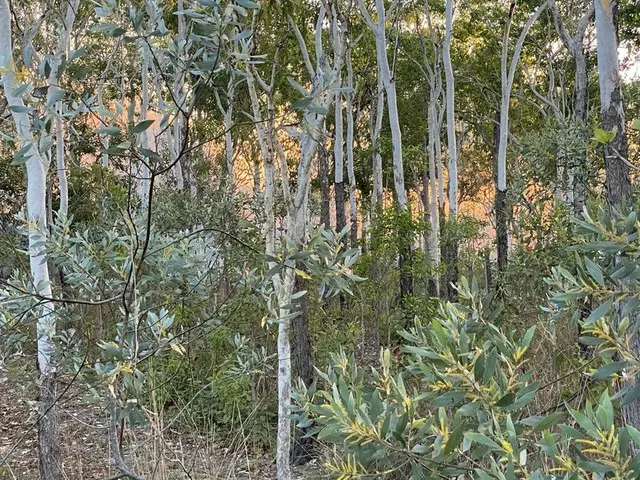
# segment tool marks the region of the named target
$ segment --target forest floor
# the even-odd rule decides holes
[[[179,433],[169,428],[163,428],[160,422],[159,434],[153,434],[154,429],[158,432],[158,425],[148,429],[139,429],[125,434],[123,451],[125,459],[133,471],[147,480],[200,479],[251,480],[275,478],[275,467],[272,454],[254,454],[241,446],[232,450],[220,446],[211,436]],[[34,401],[36,390],[33,380],[35,373],[24,361],[10,363],[0,370],[0,480],[38,480],[37,430],[34,426],[35,416]],[[80,386],[71,385],[59,401],[58,416],[59,420],[63,478],[71,480],[98,480],[105,479],[118,473],[113,466],[108,443],[105,412],[98,404],[91,404]],[[294,479],[306,478],[305,473],[314,468],[313,464],[294,471]],[[64,388],[64,379],[59,386],[59,394]]]

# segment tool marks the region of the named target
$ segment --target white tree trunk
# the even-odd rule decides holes
[[[358,213],[356,195],[356,181],[354,167],[354,125],[353,102],[354,89],[353,70],[351,55],[351,48],[346,55],[347,79],[347,84],[348,92],[346,95],[347,135],[346,146],[347,144],[347,169],[349,184],[350,219],[351,227],[351,241],[353,246],[357,240],[358,224]]]
[[[442,185],[442,178],[437,179],[436,156],[436,149],[440,147],[437,141],[439,134],[438,121],[436,108],[436,104],[440,95],[437,89],[436,82],[431,81],[430,96],[428,111],[428,146],[427,144],[429,163],[429,208],[430,230],[428,242],[428,248],[430,256],[436,270],[438,269],[441,259],[440,253],[439,236],[438,179]],[[436,289],[439,290],[439,276],[434,274],[434,280],[436,285]]]
[[[46,205],[46,178],[48,162],[40,153],[33,142],[32,123],[27,113],[12,111],[18,139],[22,142],[31,144],[26,164],[27,176],[27,216],[29,223],[29,231],[28,236],[31,278],[35,294],[47,298],[52,298],[52,292],[46,255],[41,245],[47,234]],[[48,412],[40,422],[40,464],[41,472],[53,480],[60,478],[59,451],[54,453],[57,446],[43,443],[42,439],[57,442],[57,427],[55,417],[55,363],[53,338],[55,334],[56,324],[53,301],[42,300],[34,313],[37,320],[37,329],[38,369],[42,384],[40,398]],[[17,84],[15,73],[15,64],[12,57],[11,18],[8,0],[0,0],[0,68],[5,96],[8,105],[19,109],[25,107],[22,98],[14,94]]]
[[[382,157],[379,150],[379,140],[381,132],[384,112],[384,89],[380,75],[378,81],[377,100],[376,105],[375,122],[372,129],[371,140],[373,155],[373,186],[372,203],[374,207],[382,209],[383,195],[383,178]]]
[[[218,92],[214,91],[217,106],[223,118],[225,145],[225,156],[227,175],[227,179],[229,192],[231,195],[235,191],[234,162],[234,143],[232,133],[233,121],[233,106],[235,99],[235,80],[232,75],[228,83],[226,95],[227,99],[227,104],[226,109],[223,105],[222,100]]]
[[[374,23],[366,8],[363,0],[357,0],[362,15],[365,21],[374,34],[376,41],[376,53],[378,68],[387,97],[387,109],[391,132],[393,157],[394,184],[398,206],[402,211],[407,209],[407,200],[404,182],[404,174],[401,133],[397,103],[397,97],[395,85],[395,80],[392,76],[387,55],[386,26],[387,13],[384,4],[384,0],[376,0],[375,5],[377,16],[377,23]]]
[[[456,218],[458,211],[458,160],[455,124],[455,87],[453,71],[451,59],[451,41],[453,25],[453,0],[446,0],[446,24],[445,35],[443,45],[443,60],[445,73],[446,91],[446,104],[448,147],[449,161],[448,165],[449,185],[449,212],[452,219]]]
[[[58,213],[59,217],[66,217],[68,212],[68,186],[65,156],[65,143],[64,128],[62,120],[63,110],[62,101],[57,101],[54,105],[50,105],[53,111],[55,129],[56,145],[56,163],[59,186],[59,191],[60,203]],[[70,37],[79,4],[79,0],[71,0],[67,6],[67,10],[61,30],[55,58],[51,63],[51,69],[48,81],[49,85],[47,93],[47,97],[49,101],[53,98],[60,89],[59,81],[60,56],[67,53],[69,47]]]
[[[529,30],[547,6],[549,2],[545,2],[532,13],[522,30],[511,58],[511,63],[508,69],[508,48],[511,17],[507,26],[503,40],[502,56],[501,61],[501,93],[500,116],[500,130],[498,156],[498,189],[502,191],[506,191],[507,185],[507,175],[506,164],[509,134],[509,115],[511,94],[516,72],[516,68],[519,62],[524,42]]]
[[[141,50],[142,61],[141,82],[142,90],[141,94],[142,98],[139,121],[141,122],[147,119],[150,104],[149,97],[149,83],[150,53],[147,45],[142,45]],[[145,163],[141,163],[136,170],[138,184],[137,182],[138,195],[143,205],[147,204],[150,193],[150,169]],[[141,135],[141,147],[147,149],[151,149],[151,128],[147,128]]]

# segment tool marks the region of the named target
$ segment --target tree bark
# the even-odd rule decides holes
[[[531,14],[520,34],[510,61],[510,66],[508,61],[510,31],[517,0],[512,0],[509,12],[507,16],[503,37],[501,61],[501,94],[499,140],[497,160],[497,177],[495,205],[497,246],[498,254],[498,268],[501,273],[506,269],[508,258],[508,229],[507,224],[508,216],[506,211],[507,203],[507,158],[509,131],[510,100],[517,67],[526,37],[531,27],[548,5],[546,1]]]
[[[374,23],[366,8],[363,0],[358,0],[361,13],[367,24],[374,34],[376,41],[376,54],[378,66],[378,72],[387,97],[387,111],[391,130],[394,180],[396,199],[399,210],[403,211],[407,210],[407,202],[404,178],[402,143],[397,103],[397,97],[395,80],[390,69],[387,53],[386,30],[387,14],[383,0],[375,0],[375,6],[377,17],[377,23]]]
[[[601,103],[602,128],[606,131],[618,130],[612,141],[604,146],[605,158],[607,203],[611,206],[628,205],[631,199],[631,185],[629,173],[629,167],[626,162],[628,155],[628,146],[626,134],[626,123],[621,91],[621,82],[619,69],[617,31],[617,0],[595,0],[595,15],[599,80]]]
[[[375,108],[375,119],[371,134],[371,140],[373,156],[372,160],[373,178],[373,191],[372,195],[373,215],[383,210],[383,176],[382,155],[381,157],[379,142],[384,112],[384,89],[380,76],[378,76],[378,85]]]
[[[448,220],[450,228],[455,228],[458,212],[458,156],[455,121],[455,83],[451,58],[451,42],[453,26],[453,0],[446,0],[446,25],[443,46],[443,61],[445,73],[446,93],[446,109],[448,149],[449,161],[448,166],[449,188],[449,216]],[[444,298],[450,301],[455,300],[456,292],[454,286],[457,282],[458,276],[458,243],[454,236],[449,235],[447,241],[443,247],[443,256],[446,267],[443,284]]]
[[[61,466],[55,401],[56,397],[55,360],[53,339],[55,335],[56,323],[54,304],[49,301],[42,301],[36,310],[37,330],[38,369],[40,382],[40,392],[38,398],[40,402],[39,412],[41,417],[38,423],[40,477],[45,480],[59,480],[61,476]],[[27,113],[12,111],[12,115],[18,136],[23,142],[32,144],[26,164],[27,176],[27,216],[30,223],[28,237],[30,266],[32,285],[35,294],[48,298],[52,297],[52,292],[46,256],[41,245],[47,234],[46,191],[46,175],[49,164],[36,148],[32,130],[32,123]],[[12,57],[11,16],[8,0],[0,0],[0,70],[2,74],[2,83],[7,103],[10,107],[24,108],[24,103],[21,97],[14,95],[17,85],[15,73],[15,64]]]
[[[626,122],[622,97],[618,55],[617,20],[617,12],[618,4],[616,0],[594,0],[599,81],[601,102],[601,116],[602,128],[608,132],[616,129],[616,136],[604,146],[606,177],[606,197],[608,205],[612,210],[631,205],[631,186],[629,166],[626,162],[628,158],[628,144],[626,134]],[[640,428],[640,401],[637,399],[622,407],[624,424]],[[640,337],[637,332],[638,314],[633,312],[629,315],[631,324],[628,331],[633,332],[630,343],[633,350],[636,354],[640,351]],[[623,319],[622,314],[623,304],[616,306],[614,317],[618,325]],[[635,386],[640,379],[636,378],[628,381]]]
[[[343,114],[342,95],[337,93],[335,105],[335,121],[334,144],[334,187],[336,215],[336,230],[341,233],[346,225],[344,170],[344,159],[343,154],[344,150],[343,133]],[[339,74],[338,78],[339,86],[341,83],[341,77]]]
[[[354,90],[353,69],[351,55],[351,48],[349,48],[346,55],[347,79],[346,107],[347,123],[347,138],[346,142],[347,152],[347,171],[349,183],[350,224],[350,243],[352,248],[357,247],[358,237],[358,212],[356,196],[356,182],[354,166],[354,124],[353,101]]]
[[[549,3],[558,35],[564,45],[574,58],[575,64],[575,91],[573,115],[581,127],[586,127],[588,119],[588,97],[589,93],[588,84],[587,57],[584,47],[584,41],[587,28],[594,14],[594,3],[591,3],[579,21],[574,38],[569,36],[557,10],[556,0],[550,0]],[[574,215],[581,218],[585,200],[587,175],[585,161],[568,166],[569,187],[573,197],[571,201]],[[584,158],[586,162],[588,152],[585,149]],[[585,145],[588,139],[585,138]]]
[[[298,316],[291,323],[291,340],[292,372],[293,378],[298,378],[308,387],[313,383],[314,377],[314,373],[311,342],[309,335],[309,322],[308,295],[303,295],[298,302]],[[299,465],[308,462],[312,457],[311,447],[313,440],[309,437],[305,439],[306,429],[296,429],[294,437],[292,453],[292,459],[293,463]],[[308,290],[308,280],[296,274],[294,290],[296,293]],[[298,264],[298,268],[304,270],[304,265]]]

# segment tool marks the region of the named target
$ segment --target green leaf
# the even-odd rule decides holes
[[[464,437],[482,445],[484,445],[497,450],[500,450],[501,448],[497,443],[488,437],[483,434],[476,432],[464,432]]]
[[[12,105],[8,107],[10,111],[14,112],[15,113],[30,113],[34,111],[35,110],[31,107],[24,106],[18,105]]]
[[[584,461],[582,462],[578,462],[578,467],[590,472],[593,472],[602,474],[606,474],[613,471],[611,467],[595,462],[590,462]]]
[[[629,404],[634,401],[640,397],[640,382],[639,382],[630,390],[625,394],[622,401],[621,402],[621,406],[624,406]]]
[[[612,375],[621,371],[627,366],[627,362],[613,362],[599,368],[593,375],[592,373],[592,378],[599,380],[609,379]]]
[[[578,424],[591,436],[596,439],[599,439],[598,433],[597,429],[593,423],[587,416],[580,412],[572,408],[569,404],[565,402],[565,406],[567,410]]]
[[[640,130],[640,119],[636,119],[632,122],[631,127],[634,130]]]
[[[294,110],[302,110],[306,109],[311,105],[313,101],[313,97],[307,97],[293,103],[291,107]]]
[[[609,432],[614,423],[614,415],[612,403],[608,393],[608,391],[604,391],[601,395],[598,408],[596,413],[596,417],[601,430]]]
[[[253,9],[257,9],[259,8],[259,4],[250,0],[236,0],[236,3],[241,6],[245,8]]]
[[[591,313],[584,322],[585,325],[589,325],[602,318],[609,312],[612,306],[613,299],[609,299],[603,303],[594,310]]]
[[[104,135],[114,136],[119,134],[120,130],[116,127],[110,127],[105,126],[95,129],[95,133],[99,134]]]
[[[530,345],[534,335],[535,333],[536,327],[535,325],[528,329],[523,338],[521,342],[521,347],[528,348]]]
[[[516,397],[513,393],[509,393],[505,395],[502,398],[496,402],[495,406],[500,407],[506,407],[514,403]]]
[[[485,363],[485,366],[483,374],[483,382],[486,383],[490,381],[493,377],[495,373],[497,365],[498,359],[498,354],[494,349],[489,355]]]
[[[615,127],[609,132],[599,128],[594,128],[594,137],[597,142],[603,144],[607,144],[611,142],[615,137],[617,133],[617,127]]]
[[[123,28],[119,27],[116,27],[110,30],[109,31],[109,35],[114,38],[122,36],[127,31]]]
[[[604,276],[600,267],[591,260],[589,258],[585,258],[585,263],[587,270],[592,278],[601,286],[605,285],[604,284]]]
[[[66,90],[62,89],[57,89],[47,98],[47,102],[46,106],[48,107],[52,107],[54,105],[63,98],[66,93]]]
[[[549,429],[553,426],[556,425],[564,418],[565,414],[562,412],[555,412],[545,417],[541,416],[529,417],[519,422],[532,427],[534,432],[535,433],[539,433],[545,430]]]
[[[465,425],[461,423],[455,427],[446,443],[443,453],[445,455],[452,453],[460,444],[463,438],[464,429]]]
[[[639,431],[634,427],[630,425],[629,425],[625,427],[627,431],[627,432],[636,445],[640,447],[640,431]]]
[[[143,120],[132,127],[132,133],[136,134],[141,133],[147,130],[154,122],[154,120]]]

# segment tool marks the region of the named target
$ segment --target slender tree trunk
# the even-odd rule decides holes
[[[224,122],[225,156],[227,179],[227,186],[229,198],[233,196],[235,189],[234,160],[234,143],[232,134],[233,120],[233,106],[235,99],[235,80],[232,75],[228,83],[226,95],[227,99],[227,104],[226,109],[223,105],[219,93],[216,91],[214,92],[217,105],[219,110],[223,117]]]
[[[321,203],[321,223],[327,228],[331,228],[330,202],[329,169],[328,151],[323,141],[318,147],[317,158],[318,156],[318,174],[320,187]]]
[[[588,80],[587,59],[584,44],[586,30],[594,14],[594,3],[590,4],[580,20],[574,38],[570,37],[567,32],[557,9],[556,0],[550,0],[549,3],[558,35],[565,46],[574,58],[576,71],[575,76],[575,94],[573,114],[580,127],[586,127],[588,116]],[[587,175],[585,161],[576,164],[568,165],[569,189],[572,195],[572,202],[574,215],[581,217],[585,199]],[[584,161],[589,153],[585,150]],[[584,138],[586,146],[588,138]]]
[[[436,161],[436,157],[437,139],[439,135],[438,121],[436,107],[437,102],[440,95],[437,82],[432,78],[430,90],[430,99],[428,109],[427,121],[428,125],[428,142],[427,146],[429,166],[429,215],[430,229],[428,247],[431,260],[433,262],[435,272],[439,270],[441,259],[440,244],[439,240],[440,232],[440,228],[438,198],[438,183]],[[439,278],[439,274],[436,273],[433,279],[433,289],[438,296],[440,292]]]
[[[378,75],[378,85],[375,103],[372,102],[372,109],[375,108],[375,118],[371,119],[372,168],[373,174],[373,185],[371,203],[371,218],[374,223],[383,211],[383,178],[382,157],[380,151],[379,141],[384,113],[384,90],[381,77]],[[373,303],[374,315],[364,315],[361,322],[360,347],[359,356],[362,363],[366,365],[374,365],[378,359],[380,346],[380,324],[384,315],[384,301],[382,296],[374,296]],[[376,284],[382,279],[382,261],[378,256],[374,256],[372,260],[369,275],[372,283]],[[375,251],[377,239],[372,232],[370,240],[371,249]]]
[[[59,206],[58,215],[61,217],[66,217],[68,212],[69,195],[68,190],[67,171],[65,159],[65,140],[64,129],[62,120],[63,110],[63,105],[61,99],[52,105],[55,129],[56,147],[56,164],[59,187]],[[65,55],[69,47],[70,37],[79,3],[79,0],[71,0],[68,4],[64,22],[61,30],[55,58],[51,63],[51,71],[49,77],[49,87],[47,93],[48,102],[50,103],[60,89],[60,56]]]
[[[334,145],[334,187],[336,215],[336,230],[341,233],[346,225],[344,173],[344,159],[343,154],[344,150],[343,131],[343,113],[342,94],[336,95],[335,110],[335,122]],[[338,78],[338,84],[341,85],[341,76],[339,73]]]
[[[298,301],[298,317],[292,320],[291,325],[291,340],[292,372],[293,378],[299,378],[308,388],[313,383],[314,377],[314,372],[311,342],[309,336],[309,320],[308,295],[303,295]],[[312,442],[310,437],[305,438],[306,430],[296,430],[292,454],[293,464],[302,464],[307,462],[312,458],[311,451]],[[296,274],[294,290],[296,293],[308,290],[308,280]],[[298,269],[304,270],[304,265],[298,263]]]
[[[602,128],[606,131],[617,130],[614,139],[604,146],[606,177],[606,200],[612,210],[631,205],[631,183],[628,162],[628,144],[626,134],[626,122],[622,97],[618,55],[617,20],[618,4],[616,0],[594,0],[599,80],[601,103],[601,116]],[[622,407],[622,413],[625,424],[640,428],[640,401],[637,399]],[[629,318],[632,323],[628,330],[633,333],[629,344],[635,353],[640,352],[640,337],[637,332],[638,314],[631,313]],[[618,324],[623,320],[622,311],[624,305],[620,304],[615,308],[615,319]],[[636,378],[628,381],[636,385],[640,379]]]
[[[504,31],[501,61],[501,95],[499,141],[497,160],[497,181],[495,199],[496,232],[498,263],[498,268],[501,273],[506,269],[508,258],[508,229],[507,222],[508,218],[507,211],[507,157],[509,133],[509,119],[511,95],[517,67],[525,40],[529,30],[547,6],[549,2],[545,2],[532,13],[522,30],[511,58],[510,67],[508,58],[509,52],[509,42],[511,26],[516,5],[516,0],[512,0]]]
[[[453,0],[446,0],[446,26],[443,47],[443,61],[445,73],[446,95],[446,107],[448,150],[449,160],[448,167],[449,187],[448,191],[449,197],[449,226],[455,228],[458,212],[458,156],[455,121],[455,82],[451,58],[451,41],[453,26]],[[458,242],[449,234],[449,239],[443,246],[443,255],[446,267],[443,285],[446,300],[454,301],[456,294],[455,286],[458,278]]]
[[[372,162],[373,160],[373,188],[372,203],[374,207],[374,214],[383,209],[383,176],[382,157],[380,151],[379,140],[381,131],[384,112],[384,89],[380,75],[378,78],[378,85],[375,120],[372,131],[371,140],[373,155]]]
[[[348,92],[346,95],[347,135],[346,145],[347,147],[347,169],[349,184],[350,223],[350,230],[351,246],[355,248],[358,240],[358,211],[356,197],[356,181],[354,167],[354,125],[353,102],[354,81],[353,80],[353,70],[351,56],[351,51],[350,47],[346,55],[347,79]]]
[[[176,181],[176,186],[179,191],[184,190],[185,186],[184,158],[179,158],[183,143],[184,124],[185,120],[179,111],[174,119],[172,140],[173,144],[170,144],[172,154],[171,159],[174,164],[173,170]],[[175,76],[173,88],[174,97],[179,103],[178,108],[183,109],[185,105],[184,81],[185,71],[180,69]],[[186,34],[187,32],[185,15],[177,15],[178,27],[178,45],[182,45],[186,40]],[[178,11],[184,11],[184,0],[177,0],[177,7]],[[185,55],[189,52],[185,51],[186,47],[182,47],[180,53]],[[169,134],[170,129],[166,130]]]
[[[142,90],[141,94],[142,98],[139,121],[143,121],[147,119],[150,104],[149,99],[149,72],[150,62],[149,57],[150,53],[147,45],[142,45],[141,49],[142,61],[141,84]],[[143,163],[134,170],[137,175],[137,186],[139,198],[144,206],[149,199],[150,179],[150,170],[147,164]],[[151,140],[150,127],[141,134],[142,137],[141,142],[142,148],[151,149]]]
[[[40,405],[39,410],[40,418],[38,424],[40,478],[44,480],[61,480],[61,463],[59,446],[56,401],[56,368],[53,339],[55,334],[56,322],[53,302],[43,301],[36,310],[37,330],[38,367],[40,386],[38,398]],[[48,164],[36,147],[31,129],[32,125],[27,114],[16,111],[11,111],[19,139],[31,144],[30,156],[26,163],[27,177],[27,214],[30,225],[28,236],[31,278],[35,294],[48,298],[53,297],[45,253],[42,249],[42,243],[47,234],[46,205],[46,176]],[[14,93],[17,86],[15,74],[15,64],[12,57],[11,16],[8,0],[0,0],[0,70],[2,74],[2,83],[7,103],[10,107],[24,108],[23,99]]]
[[[605,157],[607,202],[612,206],[624,204],[628,205],[631,199],[631,185],[629,173],[629,167],[625,162],[628,156],[628,146],[626,134],[626,123],[621,91],[621,82],[617,49],[618,45],[617,36],[617,0],[595,0],[595,17],[597,41],[598,67],[601,102],[602,128],[606,131],[617,129],[614,139],[604,147]]]
[[[376,54],[378,69],[387,98],[387,110],[391,132],[392,141],[394,184],[398,209],[405,212],[407,205],[406,194],[404,182],[404,175],[401,132],[398,112],[395,80],[390,69],[387,52],[386,27],[387,13],[385,9],[384,0],[375,0],[375,6],[377,17],[377,24],[373,21],[367,10],[363,0],[357,0],[363,18],[375,36],[376,42]]]

